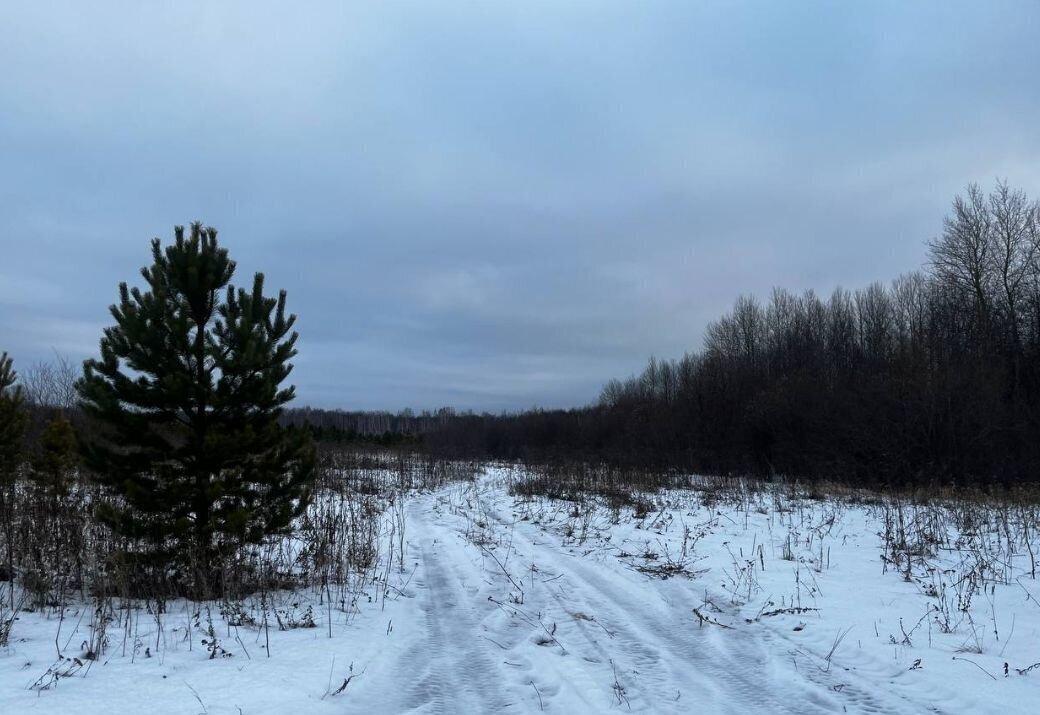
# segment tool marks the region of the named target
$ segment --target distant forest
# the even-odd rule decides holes
[[[410,410],[394,413],[387,411],[358,411],[330,410],[307,407],[297,408],[288,408],[283,412],[281,420],[283,424],[309,427],[314,437],[320,442],[342,444],[369,444],[379,446],[393,446],[405,444],[420,444],[424,435],[442,429],[446,423],[455,417],[455,412],[449,408],[443,408],[434,413],[428,411],[417,414]]]
[[[765,302],[748,296],[738,298],[732,311],[708,326],[702,349],[675,360],[651,359],[642,374],[606,384],[597,405],[567,411],[534,411],[505,416],[461,415],[432,424],[424,436],[425,447],[439,454],[535,460],[589,460],[642,468],[690,470],[710,474],[835,480],[864,485],[942,483],[975,484],[1036,482],[1040,477],[1040,205],[1001,181],[989,194],[974,185],[955,199],[941,235],[928,243],[929,260],[923,270],[900,276],[889,285],[875,283],[854,292],[838,288],[826,299],[810,291],[798,295],[776,288]]]

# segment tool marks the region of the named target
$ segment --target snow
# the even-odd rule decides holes
[[[781,488],[716,490],[708,480],[648,496],[644,507],[612,506],[602,499],[578,503],[512,496],[508,487],[523,475],[507,467],[486,468],[480,479],[408,495],[404,503],[404,559],[390,548],[399,535],[381,531],[381,581],[359,585],[350,608],[333,607],[316,591],[276,594],[283,622],[307,623],[308,608],[315,627],[264,630],[248,621],[258,613],[258,598],[242,602],[243,619],[214,604],[173,603],[157,618],[140,605],[120,628],[109,625],[107,653],[98,661],[76,660],[92,637],[93,606],[68,608],[61,621],[52,613],[20,613],[8,647],[0,652],[0,713],[358,713],[611,712],[686,713],[1034,713],[1040,690],[1040,650],[1040,591],[1027,550],[1032,509],[952,503],[921,506],[890,500],[862,500],[862,495],[816,499]],[[884,537],[900,520],[912,538],[893,551]],[[55,665],[70,672],[45,688],[32,686]],[[220,644],[211,660],[207,609]]]

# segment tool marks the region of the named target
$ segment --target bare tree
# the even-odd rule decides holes
[[[826,344],[830,363],[835,372],[842,373],[847,372],[855,366],[857,352],[855,307],[850,292],[838,287],[833,293],[827,305],[828,321]]]
[[[22,383],[27,401],[34,406],[59,409],[68,412],[75,407],[77,399],[75,385],[78,375],[70,360],[55,352],[55,360],[51,362],[40,361],[25,370]]]
[[[894,318],[900,347],[905,350],[912,350],[921,344],[928,318],[928,286],[927,277],[918,271],[902,275],[893,282],[891,291],[893,300]]]
[[[942,282],[963,290],[971,298],[982,332],[988,332],[993,281],[992,262],[995,251],[992,212],[988,201],[977,184],[970,184],[967,191],[967,197],[957,196],[953,203],[953,215],[945,217],[943,236],[929,242],[931,268]]]
[[[1007,323],[1012,351],[1017,354],[1020,346],[1020,305],[1030,277],[1036,249],[1033,239],[1036,233],[1037,212],[1036,205],[1030,203],[1024,191],[1011,189],[1006,182],[1001,181],[989,196],[989,211],[991,215],[992,245],[991,261],[993,266],[992,271],[998,282],[1001,317]]]
[[[871,362],[878,363],[887,358],[891,345],[893,318],[893,309],[889,295],[881,284],[875,282],[865,289],[856,291],[855,298],[859,338],[865,354]]]
[[[742,296],[737,299],[732,315],[736,330],[740,353],[748,366],[753,368],[758,366],[760,354],[764,340],[764,317],[763,312],[757,300],[752,296]]]

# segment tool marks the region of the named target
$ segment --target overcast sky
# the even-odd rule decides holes
[[[301,334],[293,379],[302,404],[353,409],[454,407],[493,410],[579,405],[594,400],[603,381],[637,372],[651,354],[671,358],[700,346],[704,328],[742,293],[862,286],[920,266],[953,196],[973,180],[989,186],[999,176],[1035,195],[1040,192],[1040,4],[1030,1],[882,3],[532,2],[143,3],[7,2],[0,4],[0,345],[22,368],[59,353],[77,361],[94,354],[120,280],[137,282],[153,236],[170,239],[173,225],[199,220],[216,227],[238,265],[238,284],[263,270],[270,290],[285,288]]]

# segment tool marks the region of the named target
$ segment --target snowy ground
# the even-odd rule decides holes
[[[697,488],[658,493],[640,507],[513,497],[507,489],[517,474],[492,468],[478,480],[408,497],[405,508],[405,558],[384,566],[382,580],[358,586],[355,607],[332,608],[316,593],[278,594],[277,605],[286,630],[257,627],[255,600],[230,609],[179,602],[157,619],[143,607],[118,631],[109,630],[107,653],[97,661],[76,660],[94,635],[91,608],[70,609],[63,618],[21,613],[7,650],[0,650],[0,713],[367,713],[600,712],[701,713],[1037,713],[1040,683],[1040,619],[1040,583],[1032,578],[1030,511],[905,505],[794,498],[778,490],[724,495]]]

